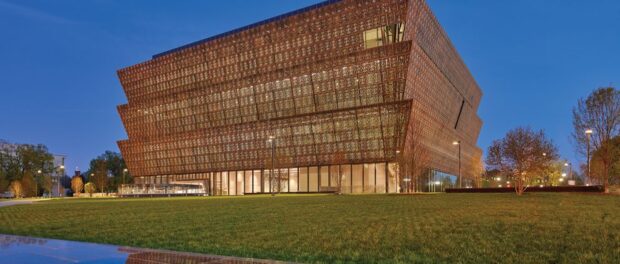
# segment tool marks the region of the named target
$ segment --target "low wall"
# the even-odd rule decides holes
[[[603,186],[597,185],[595,186],[545,186],[541,187],[537,186],[531,186],[526,188],[525,192],[581,192],[600,193],[604,192]],[[501,188],[449,188],[445,189],[445,193],[508,193],[515,192],[515,189],[512,187],[505,187]]]
[[[112,198],[117,197],[117,194],[115,193],[93,193],[92,196],[88,193],[80,193],[79,196],[75,193],[74,192],[73,197],[88,198]]]
[[[166,194],[162,193],[146,193],[142,194],[119,194],[118,197],[126,198],[130,198],[151,197],[175,197],[194,196],[208,196],[207,194],[203,193],[170,193]]]

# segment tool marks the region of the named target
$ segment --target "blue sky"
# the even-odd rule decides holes
[[[108,1],[101,0],[23,1],[0,0],[0,138],[19,143],[44,143],[54,152],[68,155],[67,168],[86,168],[90,159],[107,150],[117,150],[116,140],[127,138],[115,108],[126,101],[115,70],[149,59],[151,55],[185,44],[318,2],[314,0],[290,0],[164,1],[160,0]],[[559,147],[563,157],[579,160],[569,140],[571,130],[571,110],[579,97],[585,96],[593,89],[613,83],[617,88],[620,83],[620,1],[605,0],[591,1],[552,0],[488,1],[463,1],[429,0],[430,5],[484,92],[479,113],[485,123],[478,143],[484,150],[493,139],[500,138],[511,128],[522,125],[545,130]]]

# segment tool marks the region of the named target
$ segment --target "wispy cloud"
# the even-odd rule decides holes
[[[26,6],[16,4],[3,1],[0,1],[0,9],[5,9],[15,13],[21,16],[46,22],[61,24],[72,24],[76,23],[76,22],[66,18],[52,14]]]

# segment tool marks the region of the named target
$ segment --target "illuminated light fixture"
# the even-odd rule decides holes
[[[63,170],[66,168],[64,167],[66,166],[62,165],[61,164],[60,169],[64,169]]]
[[[458,145],[461,143],[458,141],[453,141],[452,144],[454,145]]]
[[[587,129],[586,131],[585,129],[585,134],[592,134],[593,132],[593,130],[591,129]]]
[[[435,184],[438,185],[440,184],[440,181],[436,181]]]
[[[41,172],[42,174],[42,169],[41,171],[40,169],[36,172],[40,174]]]
[[[566,177],[568,175],[566,173],[562,173],[561,175],[562,177]]]

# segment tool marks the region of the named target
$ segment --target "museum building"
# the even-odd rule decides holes
[[[117,107],[129,139],[117,142],[135,183],[127,186],[121,192],[138,194],[180,192],[216,195],[236,195],[276,192],[308,193],[315,192],[372,193],[394,193],[406,190],[431,191],[458,183],[461,187],[473,186],[482,152],[476,145],[482,123],[477,114],[482,92],[426,3],[421,0],[332,0],[304,8],[154,55],[150,60],[119,70],[117,74],[129,102]],[[425,172],[406,172],[402,168],[413,159],[424,161]]]

